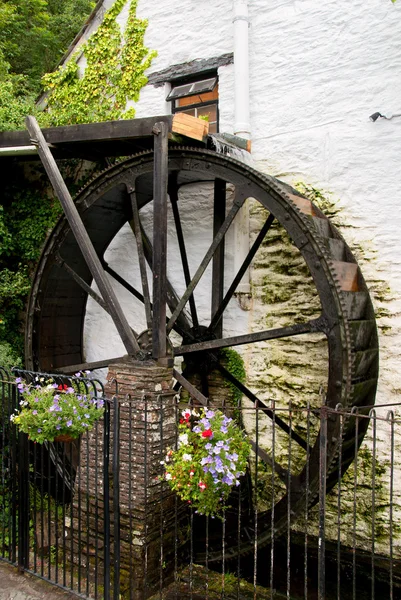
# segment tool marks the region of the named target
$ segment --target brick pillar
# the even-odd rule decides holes
[[[128,358],[110,366],[105,389],[106,397],[118,396],[120,412],[119,475],[120,534],[121,562],[120,574],[123,597],[132,600],[145,600],[160,588],[160,577],[166,585],[173,577],[175,552],[186,540],[176,540],[182,529],[185,508],[181,504],[177,516],[175,496],[159,477],[163,468],[160,463],[169,448],[174,447],[176,442],[176,409],[175,394],[172,388],[172,368],[159,365],[152,361],[137,361]],[[80,513],[80,532],[81,543],[78,544],[76,527],[73,534],[76,551],[87,556],[84,568],[94,564],[95,545],[98,563],[95,568],[102,570],[103,555],[103,543],[99,536],[103,523],[103,426],[89,432],[87,443],[82,441],[80,463],[75,484],[80,493],[75,495],[74,512],[77,520]],[[114,519],[113,508],[113,489],[110,493],[111,525],[110,563],[113,564]],[[110,479],[112,486],[113,432],[113,408],[111,414]],[[89,531],[81,529],[89,522]]]

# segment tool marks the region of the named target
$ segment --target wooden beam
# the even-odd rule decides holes
[[[47,128],[43,128],[42,132],[47,144],[62,145],[66,145],[82,143],[95,143],[125,141],[133,141],[145,137],[152,138],[153,132],[153,128],[156,122],[164,122],[170,132],[173,117],[170,115],[151,117],[138,119],[115,121]],[[30,146],[30,134],[26,131],[5,131],[0,133],[0,148],[24,146]]]
[[[162,363],[166,360],[166,317],[167,283],[166,269],[167,265],[167,196],[168,174],[168,129],[165,123],[161,122],[154,125],[154,160],[153,183],[154,197],[153,208],[153,315],[152,340],[152,354],[154,359]]]
[[[34,117],[28,116],[26,120],[26,125],[31,137],[31,142],[37,146],[39,155],[50,181],[61,204],[74,236],[105,303],[127,351],[131,355],[141,355],[141,350],[118,301],[117,297],[105,273],[81,218],[64,181],[38,124]]]
[[[185,113],[177,113],[173,116],[172,125],[172,132],[174,133],[183,135],[187,137],[201,141],[205,141],[209,131],[209,123],[205,120],[194,117]]]

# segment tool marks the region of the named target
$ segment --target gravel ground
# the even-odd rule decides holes
[[[28,574],[20,574],[15,567],[4,562],[0,562],[0,600],[72,600],[78,598],[74,595],[66,592],[48,583]]]

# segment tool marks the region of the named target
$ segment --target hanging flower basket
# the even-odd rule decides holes
[[[63,442],[68,442],[78,438],[82,434],[92,428],[96,421],[102,417],[104,410],[104,402],[102,398],[92,397],[87,394],[84,385],[78,380],[74,380],[71,385],[54,383],[51,379],[45,381],[41,379],[35,385],[24,383],[20,377],[16,381],[20,396],[20,409],[15,409],[15,413],[10,416],[10,420],[16,425],[19,430],[27,434],[30,440],[38,443],[58,441]]]
[[[184,500],[192,504],[198,513],[211,516],[217,515],[227,508],[226,503],[232,488],[240,484],[240,477],[245,474],[247,462],[251,447],[243,432],[234,421],[218,410],[201,409],[200,411],[186,409],[182,414],[179,424],[177,449],[170,449],[162,462],[165,467],[164,478],[172,489]]]
[[[55,442],[64,443],[70,443],[76,439],[70,435],[66,434],[62,434],[55,437],[53,441]]]

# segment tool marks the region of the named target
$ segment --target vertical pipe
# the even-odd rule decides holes
[[[167,248],[167,196],[168,174],[168,129],[165,123],[161,122],[155,124],[153,129],[154,135],[154,154],[153,195],[154,199],[153,222],[153,312],[152,347],[153,358],[164,364],[166,358],[166,291],[167,287],[166,270]]]
[[[251,139],[249,89],[249,31],[248,0],[234,0],[233,5],[234,63],[234,134],[245,139]],[[235,244],[234,267],[236,273],[249,251],[249,213],[248,204],[244,203],[235,220]],[[250,294],[249,271],[248,268],[237,289],[240,294]]]
[[[234,48],[235,105],[235,115],[234,134],[246,139],[250,139],[249,95],[249,38],[248,31],[249,27],[248,6],[248,0],[234,0],[233,7]]]

